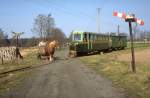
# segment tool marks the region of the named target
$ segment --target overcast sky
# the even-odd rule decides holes
[[[0,28],[2,28],[11,38],[11,31],[20,32],[25,32],[25,33],[23,37],[32,37],[36,35],[31,31],[34,23],[34,20],[38,14],[44,14],[46,15],[50,13],[55,20],[55,23],[57,27],[61,28],[64,33],[68,36],[72,30],[89,31],[95,32],[97,31],[96,26],[96,20],[97,8],[101,8],[100,17],[100,30],[102,33],[109,32],[116,32],[117,30],[117,25],[120,25],[120,31],[123,32],[127,32],[128,34],[128,24],[126,23],[122,20],[118,18],[112,16],[113,11],[124,12],[129,13],[133,13],[139,18],[144,20],[145,24],[144,26],[140,26],[138,27],[142,30],[150,30],[150,11],[149,13],[150,7],[150,0],[1,0],[0,7]]]

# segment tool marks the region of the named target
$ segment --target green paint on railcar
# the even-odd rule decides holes
[[[114,49],[123,48],[127,46],[127,37],[125,36],[111,36],[112,44],[112,48]]]

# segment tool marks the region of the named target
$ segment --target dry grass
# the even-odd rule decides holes
[[[136,52],[135,50],[135,58],[137,63],[147,63],[148,64],[149,63],[150,65],[150,49],[145,49],[144,51],[140,51]],[[118,59],[121,61],[125,61],[129,62],[131,59],[131,54],[129,53],[125,54],[122,54],[118,56]]]
[[[34,47],[28,47],[30,48],[25,48],[21,49],[21,54],[23,57],[28,55],[29,54],[34,52],[35,54],[38,50],[38,48]]]
[[[80,58],[86,65],[95,70],[97,71],[95,72],[101,73],[105,76],[112,80],[114,84],[125,89],[128,92],[129,98],[150,98],[150,62],[149,58],[150,48],[147,47],[146,49],[142,48],[142,49],[137,48],[136,50],[137,56],[141,56],[137,59],[142,62],[138,63],[140,62],[136,63],[137,71],[137,73],[133,73],[131,70],[130,63],[130,59],[126,56],[128,56],[130,51],[129,50],[117,51],[111,53],[107,53],[102,55],[98,54],[99,55],[93,55],[89,56],[81,57]]]

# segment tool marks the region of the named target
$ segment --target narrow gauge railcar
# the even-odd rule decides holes
[[[112,35],[111,37],[111,35],[99,34],[91,32],[74,31],[72,33],[72,41],[69,46],[69,52],[70,56],[73,56],[74,57],[78,55],[85,54],[97,51],[104,51],[113,50],[124,49],[127,45],[127,37],[125,36],[116,36]]]

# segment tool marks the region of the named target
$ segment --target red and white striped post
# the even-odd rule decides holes
[[[144,21],[140,19],[135,18],[135,15],[134,14],[130,15],[125,15],[127,14],[123,13],[114,12],[113,15],[114,16],[124,19],[125,21],[129,23],[129,28],[131,43],[131,49],[132,59],[131,63],[132,67],[132,71],[135,72],[136,72],[135,60],[134,49],[133,39],[132,28],[132,22],[135,22],[141,25],[144,25]]]
[[[138,23],[140,25],[144,25],[144,21],[135,17],[134,15],[126,15],[126,13],[124,13],[114,12],[113,15],[114,16],[121,18],[127,20],[125,19],[129,19],[133,18],[134,22]]]

